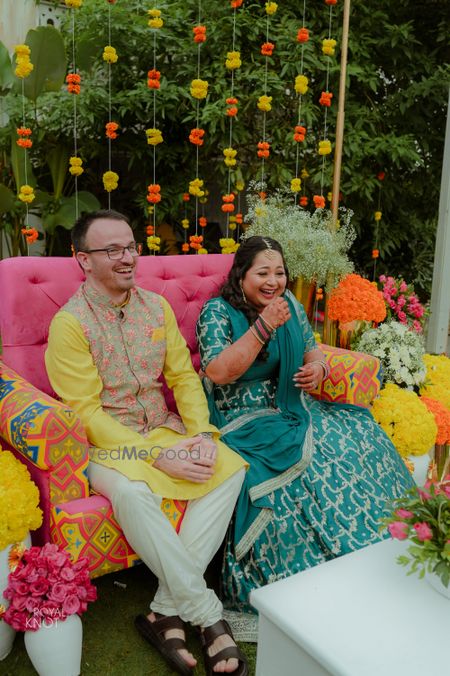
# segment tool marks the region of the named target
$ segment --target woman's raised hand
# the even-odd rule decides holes
[[[270,302],[259,315],[265,320],[269,327],[276,329],[281,326],[290,319],[291,315],[287,301],[283,297],[278,297]]]

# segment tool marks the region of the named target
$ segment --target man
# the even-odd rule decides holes
[[[222,620],[222,605],[214,592],[206,587],[203,574],[223,538],[244,478],[245,464],[241,458],[218,440],[218,430],[209,424],[209,414],[200,381],[192,366],[189,353],[169,304],[161,296],[134,286],[139,250],[127,219],[115,211],[102,211],[81,216],[72,230],[72,241],[77,260],[87,279],[52,320],[45,359],[49,378],[57,394],[79,414],[92,448],[88,471],[91,487],[111,500],[115,515],[130,545],[157,577],[159,584],[149,615],[136,618],[136,627],[162,654],[174,670],[181,674],[191,674],[196,661],[186,649],[183,622],[199,625],[207,672],[248,674],[244,656],[236,647],[228,627]],[[190,500],[178,535],[160,509],[161,497]],[[168,411],[158,378],[162,372],[173,391],[180,416]]]

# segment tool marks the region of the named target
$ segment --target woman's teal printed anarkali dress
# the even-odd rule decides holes
[[[211,422],[221,429],[223,441],[243,456],[250,464],[227,538],[223,574],[223,592],[225,607],[250,612],[249,594],[253,589],[378,541],[387,536],[380,531],[380,519],[388,513],[389,501],[402,495],[413,483],[405,464],[388,438],[367,410],[355,406],[331,404],[317,400],[295,387],[292,378],[303,362],[304,354],[317,347],[312,331],[302,307],[288,291],[285,296],[290,305],[292,318],[278,330],[268,345],[267,361],[256,360],[247,372],[234,383],[219,386],[204,378],[211,414]],[[250,328],[246,317],[220,297],[206,302],[199,319],[197,329],[202,369]]]

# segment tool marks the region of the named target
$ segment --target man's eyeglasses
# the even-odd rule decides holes
[[[107,256],[112,260],[118,260],[122,259],[125,254],[126,249],[133,257],[138,256],[142,253],[142,244],[133,243],[129,245],[124,247],[114,247],[95,249],[85,250],[82,252],[87,253],[106,252]]]

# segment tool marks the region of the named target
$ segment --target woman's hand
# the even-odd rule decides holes
[[[260,314],[261,318],[266,321],[270,328],[276,329],[281,326],[290,319],[291,315],[289,310],[289,306],[286,300],[282,297],[278,297],[268,304]]]
[[[322,365],[316,361],[312,361],[301,366],[293,378],[295,387],[301,388],[308,392],[316,389],[323,379],[324,375],[324,371]]]

